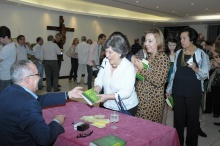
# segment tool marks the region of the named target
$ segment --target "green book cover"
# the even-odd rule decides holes
[[[84,98],[89,105],[92,105],[100,99],[101,98],[97,96],[98,93],[93,90],[95,89],[92,88],[82,93],[83,98]]]
[[[174,104],[173,97],[171,95],[170,97],[166,99],[167,104],[172,108],[173,108]]]
[[[144,67],[147,71],[149,69],[149,65],[147,60],[143,59],[142,58],[143,69]]]
[[[93,140],[90,142],[90,146],[124,146],[126,145],[126,141],[116,136],[111,134],[112,135],[109,135]]]
[[[136,78],[141,81],[144,81],[145,79],[141,74],[137,73],[136,74]]]

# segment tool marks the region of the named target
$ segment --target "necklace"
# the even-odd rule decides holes
[[[187,62],[186,62],[184,57],[185,57],[184,53],[185,55],[185,49],[183,49],[181,60],[181,65],[183,66],[187,66],[188,65]],[[196,47],[194,45],[193,53],[191,55],[190,59],[193,58],[194,52],[195,54],[195,49]]]

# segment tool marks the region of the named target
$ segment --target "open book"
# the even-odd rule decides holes
[[[105,136],[91,141],[89,146],[124,146],[126,145],[126,141],[114,135],[110,134],[110,135]]]
[[[101,98],[97,96],[98,93],[93,90],[95,89],[92,88],[82,93],[82,96],[86,101],[89,105],[92,105],[100,99]]]

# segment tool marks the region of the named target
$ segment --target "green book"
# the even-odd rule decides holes
[[[112,135],[108,135],[97,139],[91,141],[89,146],[124,146],[126,145],[126,141],[116,136],[111,134]]]
[[[141,74],[137,73],[136,74],[136,78],[141,81],[143,82],[145,79]]]
[[[149,68],[149,64],[147,60],[143,59],[142,58],[143,69],[144,67],[147,71]]]
[[[171,95],[170,97],[166,99],[167,104],[172,108],[173,108],[174,104],[173,97]]]
[[[92,88],[82,93],[82,96],[86,101],[89,105],[92,105],[100,99],[101,98],[97,96],[98,93],[93,90],[95,89]]]

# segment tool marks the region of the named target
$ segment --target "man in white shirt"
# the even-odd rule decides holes
[[[55,93],[56,92],[60,91],[60,89],[58,87],[59,69],[59,68],[57,60],[57,55],[61,54],[60,47],[59,49],[58,45],[53,42],[54,41],[54,37],[51,35],[49,35],[47,39],[49,41],[43,45],[42,46],[43,51],[43,55],[45,70],[46,80],[47,88],[47,92],[51,92],[52,85]],[[51,83],[51,76],[53,79],[53,83]]]
[[[0,48],[0,92],[9,85],[11,84],[10,68],[13,63],[15,62],[16,58],[16,51],[15,44],[11,39],[11,34],[10,29],[5,26],[1,26],[0,29],[0,44],[3,44],[4,46]]]
[[[87,65],[88,79],[88,89],[91,89],[92,87],[92,78],[94,74],[95,78],[97,76],[100,63],[100,57],[102,45],[103,45],[106,39],[106,35],[104,34],[100,34],[98,37],[98,41],[93,43],[94,44],[91,44],[89,51],[89,53],[87,61]]]
[[[16,61],[23,60],[27,60],[28,58],[27,54],[33,55],[34,53],[32,50],[32,49],[29,42],[26,42],[25,36],[23,35],[19,35],[17,38],[16,50],[16,54],[17,58],[16,56]]]
[[[36,40],[37,43],[33,48],[35,58],[35,62],[34,62],[37,68],[39,73],[40,73],[40,78],[38,84],[38,89],[42,89],[44,87],[43,84],[43,80],[44,70],[42,62],[43,62],[43,51],[42,47],[43,43],[43,39],[42,37],[38,37]]]
[[[84,36],[82,36],[81,40],[82,42],[77,45],[76,49],[76,53],[78,53],[78,65],[79,63],[77,74],[77,84],[80,84],[82,74],[84,71],[85,75],[84,80],[84,84],[87,84],[88,77],[87,68],[87,64],[86,60],[87,61],[89,49],[90,45],[87,43],[86,42],[86,37]]]

